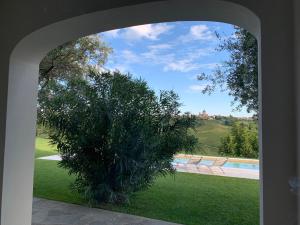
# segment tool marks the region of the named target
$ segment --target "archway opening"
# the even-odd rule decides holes
[[[233,38],[232,34],[238,35],[232,25],[219,23],[191,22],[185,22],[165,23],[144,25],[120,30],[115,30],[103,33],[96,37],[107,43],[111,42],[110,47],[114,49],[114,54],[101,68],[97,67],[101,74],[115,69],[124,74],[131,73],[134,79],[143,79],[150,87],[155,89],[156,95],[163,89],[171,89],[177,93],[183,104],[180,108],[179,116],[189,109],[189,116],[195,117],[195,127],[189,129],[198,140],[198,144],[194,150],[177,151],[172,164],[180,173],[175,173],[175,180],[171,177],[161,177],[156,180],[151,188],[145,191],[137,192],[137,197],[132,199],[132,205],[115,206],[103,203],[100,207],[168,221],[186,224],[200,223],[225,224],[259,224],[259,183],[248,179],[259,179],[258,160],[258,136],[257,132],[258,122],[255,116],[258,111],[247,114],[245,109],[238,112],[232,112],[228,93],[219,90],[211,96],[206,96],[202,93],[209,85],[208,81],[218,82],[225,79],[233,79],[226,74],[220,80],[216,81],[214,77],[208,77],[204,80],[197,77],[204,73],[220,75],[219,68],[224,61],[229,61],[229,52],[221,52],[216,49]],[[39,124],[39,132],[36,171],[36,177],[34,191],[34,196],[72,203],[86,204],[86,200],[79,195],[70,191],[69,184],[75,178],[68,176],[67,172],[57,167],[55,160],[62,160],[46,143],[49,132]],[[65,45],[67,52],[63,51],[58,57],[57,52],[47,56],[48,60],[43,59],[41,71],[47,71],[54,66],[54,70],[62,67],[57,60],[69,56],[70,45]],[[69,82],[69,78],[63,75],[58,80],[58,85],[64,87]],[[56,98],[56,86],[47,92],[46,98]],[[35,213],[42,209],[40,205],[45,203],[38,201],[34,207]],[[79,42],[71,45],[76,49],[87,42]],[[226,143],[226,137],[236,139],[234,143]],[[44,88],[46,82],[41,81],[40,88]],[[59,106],[61,112],[65,110],[64,106]],[[211,113],[207,113],[204,108],[209,111],[218,110]],[[228,177],[249,178],[245,179],[230,178]],[[91,60],[90,64],[94,66],[95,62]],[[225,101],[228,106],[221,106]],[[78,118],[79,123],[85,118]],[[235,27],[238,32],[243,29]],[[160,206],[156,205],[159,198]],[[256,95],[259,90],[256,85]],[[47,104],[54,103],[48,100]]]

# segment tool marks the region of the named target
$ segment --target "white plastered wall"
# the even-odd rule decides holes
[[[260,48],[260,101],[261,105],[260,128],[261,166],[261,225],[293,225],[297,223],[296,196],[290,191],[289,180],[297,175],[296,166],[297,147],[296,134],[297,129],[296,118],[297,106],[295,80],[294,53],[294,39],[293,6],[290,1],[278,0],[225,0],[221,1],[213,0],[180,0],[158,1],[137,5],[130,1],[124,7],[116,8],[118,2],[93,1],[78,3],[68,0],[61,1],[58,5],[55,1],[44,1],[30,0],[22,5],[22,11],[13,11],[16,7],[7,1],[2,10],[9,10],[2,13],[0,8],[0,20],[7,29],[2,43],[6,44],[0,54],[0,155],[2,174],[1,225],[29,225],[31,221],[31,211],[34,153],[34,144],[36,109],[36,101],[38,70],[38,63],[49,50],[66,41],[90,34],[111,29],[147,23],[182,20],[211,20],[232,23],[243,27],[254,33],[259,40]],[[12,14],[19,13],[12,21],[3,22],[4,17],[8,12]],[[247,9],[241,5],[250,8],[254,13]],[[22,19],[23,12],[26,18]]]

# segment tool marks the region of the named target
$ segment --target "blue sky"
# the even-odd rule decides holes
[[[197,75],[203,72],[210,73],[214,70],[216,66],[221,65],[229,56],[227,52],[223,52],[215,51],[220,42],[216,37],[215,32],[228,36],[233,34],[233,25],[216,22],[200,22],[179,22],[150,24],[132,27],[100,33],[101,38],[113,48],[113,53],[109,58],[105,68],[113,70],[117,69],[122,72],[131,73],[134,77],[141,78],[147,81],[148,85],[158,93],[161,90],[173,90],[178,94],[183,105],[181,110],[184,112],[188,111],[197,114],[205,109],[209,114],[221,115],[250,116],[253,114],[248,114],[244,108],[240,111],[236,111],[232,103],[233,98],[226,92],[218,91],[210,95],[201,93],[206,84],[205,81],[199,81],[196,79]]]

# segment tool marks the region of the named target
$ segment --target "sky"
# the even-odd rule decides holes
[[[118,70],[125,73],[129,73],[136,78],[141,78],[146,81],[151,88],[158,94],[162,90],[174,90],[179,96],[182,104],[181,111],[196,114],[205,110],[208,114],[215,115],[230,115],[242,117],[253,115],[248,113],[245,108],[239,111],[235,110],[236,106],[232,105],[233,97],[228,95],[228,92],[219,90],[210,95],[202,93],[203,88],[206,86],[207,82],[197,80],[197,76],[203,72],[208,74],[213,72],[215,68],[229,59],[229,52],[221,52],[216,49],[220,43],[219,39],[216,36],[216,32],[224,36],[228,36],[233,35],[234,30],[233,25],[216,22],[208,22],[191,21],[187,22],[179,22],[148,24],[104,32],[99,34],[102,40],[109,45],[113,49],[113,53],[109,56],[108,61],[105,67],[111,70]]]

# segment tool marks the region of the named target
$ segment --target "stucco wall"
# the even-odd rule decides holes
[[[180,20],[214,20],[232,23],[245,27],[255,34],[260,41],[260,100],[261,104],[260,139],[262,165],[261,200],[261,224],[268,225],[288,225],[297,223],[297,196],[290,191],[289,180],[297,176],[297,144],[298,98],[297,85],[299,70],[298,62],[299,56],[299,32],[299,24],[296,15],[300,13],[293,5],[298,1],[284,0],[175,0],[154,1],[146,0],[125,1],[117,0],[96,0],[82,1],[62,0],[58,1],[48,0],[29,0],[25,1],[9,0],[1,0],[0,5],[0,26],[2,30],[0,37],[1,48],[0,55],[0,173],[4,178],[0,179],[1,201],[1,225],[30,225],[32,185],[35,108],[38,70],[38,62],[46,52],[65,41],[93,33],[106,30],[144,23]]]

